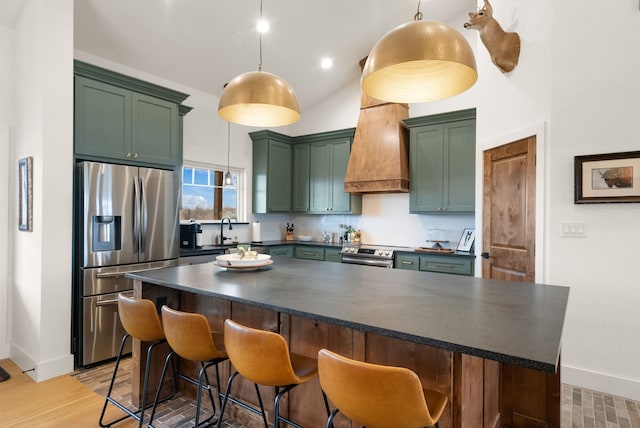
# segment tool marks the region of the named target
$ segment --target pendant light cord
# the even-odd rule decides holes
[[[258,71],[262,71],[262,64],[263,60],[262,56],[262,33],[263,32],[259,31],[259,67]],[[263,2],[264,1],[260,0],[260,20],[264,19],[263,18]]]
[[[422,20],[422,14],[420,11],[421,0],[418,0],[418,5],[416,14],[414,16],[414,21],[417,21]]]
[[[227,168],[227,172],[229,172],[230,166],[230,123],[231,122],[227,121],[227,132],[228,136],[227,140],[228,144],[228,148],[227,153],[228,157]]]

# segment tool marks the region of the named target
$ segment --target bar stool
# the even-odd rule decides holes
[[[258,385],[275,387],[276,394],[274,401],[274,428],[279,428],[281,421],[298,428],[301,426],[279,414],[279,406],[281,397],[296,386],[317,377],[317,359],[290,352],[286,341],[280,334],[268,331],[249,328],[227,318],[224,327],[224,334],[225,346],[230,360],[236,371],[228,380],[227,386],[217,427],[220,428],[226,403],[230,392],[233,381],[239,373],[249,381],[253,382],[257,394],[260,410],[242,403],[240,405],[248,410],[261,415],[266,428],[269,427]],[[328,401],[323,395],[328,415],[329,413]]]
[[[165,343],[165,337],[159,316],[153,302],[147,299],[133,298],[119,293],[118,298],[118,311],[120,320],[126,333],[122,339],[110,384],[99,421],[100,427],[108,427],[130,417],[139,422],[139,428],[143,425],[145,410],[152,405],[146,405],[152,352],[158,344]],[[143,383],[142,408],[135,410],[131,409],[119,402],[111,396],[125,344],[129,337],[145,342],[152,342],[147,350],[146,365]],[[123,417],[108,423],[104,422],[105,413],[109,402],[125,413]],[[176,386],[174,382],[173,394],[161,401],[169,399],[176,391]],[[158,386],[159,393],[162,382]]]
[[[438,422],[447,403],[447,396],[438,392],[424,389],[417,375],[413,371],[406,368],[373,364],[354,360],[321,348],[318,357],[318,367],[320,384],[327,397],[336,407],[328,417],[326,428],[332,427],[334,418],[339,411],[349,418],[369,428],[420,428],[432,426],[439,427]]]
[[[177,377],[197,386],[196,413],[194,427],[207,426],[215,424],[215,403],[206,371],[210,366],[215,366],[218,392],[218,398],[221,404],[222,396],[220,389],[219,369],[218,364],[228,359],[224,347],[224,341],[222,333],[212,331],[207,319],[203,314],[184,312],[172,309],[165,305],[161,308],[162,316],[162,322],[167,342],[173,351],[166,357],[160,381],[163,382],[168,363],[172,360],[175,354],[186,360],[200,363],[201,367],[197,381],[183,374],[177,373]],[[211,402],[213,415],[200,423],[200,413],[203,389],[207,391]],[[148,427],[151,427],[156,412],[157,393]]]

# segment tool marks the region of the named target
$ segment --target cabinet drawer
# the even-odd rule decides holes
[[[398,269],[413,270],[419,270],[419,257],[410,255],[397,255],[395,259],[394,267]]]
[[[331,248],[332,249],[325,249],[325,261],[339,263],[341,263],[341,254],[339,249],[335,249]]]
[[[474,260],[472,259],[454,257],[440,256],[420,256],[420,270],[426,271],[465,275],[472,276],[474,273]]]
[[[324,261],[324,248],[303,246],[295,246],[295,257],[298,258],[316,260]]]
[[[289,245],[287,246],[271,247],[268,249],[268,253],[272,256],[282,256],[293,257],[293,246]]]

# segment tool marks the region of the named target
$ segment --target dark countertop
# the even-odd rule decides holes
[[[275,257],[273,265],[249,272],[229,271],[212,263],[177,267],[125,275],[133,279],[197,294],[211,296],[401,339],[547,372],[555,372],[559,356],[562,332],[569,291],[566,287],[482,279],[463,276],[380,268],[336,263],[322,263],[285,257]]]
[[[288,245],[307,245],[328,248],[342,248],[342,244],[337,244],[331,243],[327,244],[322,241],[300,241],[273,240],[257,243],[249,243],[254,247],[266,247]],[[218,254],[226,249],[235,248],[238,244],[231,244],[227,245],[206,245],[201,248],[189,249],[180,248],[180,256],[184,257],[214,254]],[[420,255],[453,256],[471,258],[475,258],[474,253],[455,251],[451,253],[438,253],[417,251],[415,247],[409,247],[395,246],[388,248],[393,248],[398,253],[410,253]]]

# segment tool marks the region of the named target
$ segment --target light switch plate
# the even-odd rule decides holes
[[[586,228],[584,223],[561,223],[561,230],[560,235],[563,237],[586,237]]]

